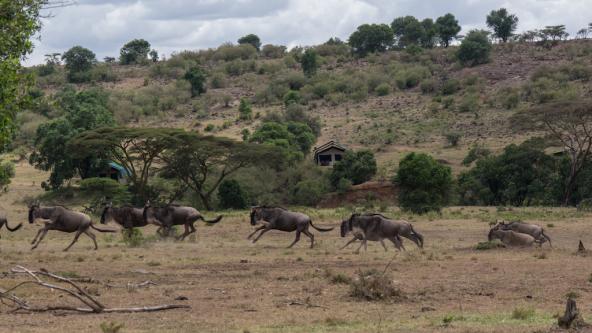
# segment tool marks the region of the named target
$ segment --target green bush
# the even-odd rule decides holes
[[[469,94],[464,96],[458,106],[458,110],[461,112],[477,112],[480,108],[478,96],[473,94]]]
[[[240,100],[239,107],[239,118],[242,120],[248,120],[252,119],[252,109],[250,104],[245,98],[241,98]]]
[[[7,191],[7,186],[11,183],[11,179],[15,176],[15,167],[13,163],[9,161],[2,161],[0,164],[0,187],[3,191]]]
[[[422,214],[431,211],[440,211],[442,207],[448,204],[452,185],[451,168],[441,165],[430,156],[422,153],[410,153],[403,158],[399,164],[399,169],[393,180],[399,188],[399,204],[403,210],[410,211],[418,214]]]
[[[214,89],[223,88],[225,88],[227,84],[226,80],[226,76],[222,73],[216,73],[211,76],[210,81],[210,87]]]
[[[131,199],[131,193],[128,191],[127,187],[110,178],[87,178],[80,181],[79,187],[82,193],[90,197],[98,199],[101,198],[106,198],[116,204],[128,203]]]
[[[442,86],[441,91],[443,95],[450,95],[454,94],[458,91],[460,90],[461,86],[460,81],[456,79],[450,79],[446,81],[445,81],[443,85]]]
[[[247,194],[241,187],[239,182],[235,180],[224,180],[220,185],[218,189],[218,194],[219,204],[221,208],[226,209],[232,208],[233,209],[243,209],[247,208],[248,204]]]
[[[468,66],[474,66],[488,62],[492,46],[488,36],[489,32],[482,30],[471,30],[463,40],[457,52],[457,57],[461,64]]]
[[[299,104],[301,101],[301,97],[298,91],[290,90],[289,92],[285,94],[283,98],[284,104],[286,107],[292,104]]]
[[[436,84],[435,80],[431,79],[430,79],[422,82],[421,81],[420,88],[422,92],[422,93],[426,94],[433,93],[436,89]]]
[[[297,183],[294,189],[293,196],[292,196],[294,204],[309,206],[313,206],[317,204],[324,196],[328,192],[328,188],[325,183],[321,182],[317,180],[304,180]]]
[[[361,150],[356,152],[350,151],[346,151],[341,161],[336,162],[333,167],[330,177],[331,183],[336,189],[341,182],[341,179],[346,179],[351,181],[351,183],[355,185],[360,184],[369,180],[377,173],[377,164],[373,153],[368,150]]]
[[[147,240],[144,237],[140,229],[138,228],[132,228],[130,229],[124,229],[122,233],[123,241],[128,247],[139,247],[145,244]]]
[[[189,82],[191,86],[191,92],[192,96],[198,96],[201,94],[206,92],[206,74],[201,68],[197,67],[191,67],[185,74],[183,78]]]
[[[445,134],[445,137],[448,143],[451,147],[455,147],[458,146],[458,142],[460,141],[461,137],[461,133],[457,132],[449,132]]]
[[[378,96],[385,96],[391,93],[391,86],[387,83],[382,83],[375,88],[374,91]]]

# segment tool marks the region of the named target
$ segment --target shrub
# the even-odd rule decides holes
[[[213,59],[217,61],[221,61],[220,60],[228,62],[236,60],[245,60],[255,58],[257,54],[257,49],[250,44],[243,44],[237,45],[227,44],[223,44],[214,52]]]
[[[442,99],[442,105],[444,108],[445,109],[453,109],[455,103],[455,99],[451,96],[450,96]]]
[[[141,64],[145,62],[150,51],[150,43],[145,40],[141,39],[134,39],[123,46],[120,51],[120,62],[122,65],[135,64]]]
[[[430,79],[422,82],[421,81],[420,88],[422,92],[422,93],[426,94],[433,93],[436,89],[436,84],[435,80],[431,79]]]
[[[318,67],[318,58],[316,52],[312,49],[307,49],[304,53],[301,59],[301,64],[303,71],[304,74],[309,77],[315,75]]]
[[[261,53],[262,55],[267,58],[282,58],[285,54],[286,50],[286,46],[278,46],[270,44],[267,44],[262,46]]]
[[[250,104],[245,98],[241,98],[240,100],[239,109],[239,118],[242,120],[248,120],[252,119],[252,110]]]
[[[331,172],[330,177],[331,184],[336,188],[341,181],[341,179],[348,179],[355,185],[360,184],[369,180],[377,173],[377,164],[373,153],[368,150],[361,150],[356,152],[350,151],[346,151],[342,160],[335,163]]]
[[[526,320],[530,318],[534,317],[535,313],[534,309],[530,308],[524,308],[518,307],[520,308],[515,308],[512,312],[511,318],[513,319],[520,320]]]
[[[464,96],[458,106],[458,110],[461,112],[477,112],[479,109],[479,101],[478,96],[473,94],[469,94]]]
[[[395,75],[395,81],[399,89],[407,89],[415,87],[421,82],[421,80],[427,76],[427,72],[426,72],[425,68],[418,67],[420,68],[413,68],[400,71]]]
[[[233,180],[224,180],[220,185],[218,189],[218,194],[219,204],[221,208],[228,209],[230,208],[235,209],[243,209],[247,208],[248,204],[247,194],[243,190],[240,185],[239,181]]]
[[[478,145],[474,145],[469,151],[466,157],[462,160],[462,165],[467,166],[471,164],[473,162],[480,159],[481,158],[489,156],[492,152],[488,149]]]
[[[292,104],[299,104],[301,101],[301,97],[298,91],[291,90],[283,96],[284,105],[287,106],[288,106]]]
[[[106,198],[116,204],[126,203],[130,201],[131,197],[131,194],[125,186],[110,178],[87,178],[80,181],[79,189],[82,193],[95,199]]]
[[[375,88],[374,91],[378,96],[385,96],[391,93],[391,88],[389,84],[387,83],[382,83]]]
[[[441,208],[448,203],[452,183],[451,168],[441,165],[430,156],[422,153],[410,153],[403,158],[399,164],[399,169],[393,180],[398,186],[400,190],[399,197],[399,203],[402,209],[416,213],[421,214],[431,211],[440,211]]]
[[[317,180],[304,180],[297,183],[294,189],[293,198],[294,204],[310,206],[316,205],[324,196],[328,191],[327,185]]]
[[[499,248],[503,248],[506,246],[498,240],[496,239],[497,240],[483,242],[479,242],[475,247],[476,250],[487,250]]]
[[[330,87],[327,83],[323,82],[319,82],[313,86],[313,91],[314,95],[318,98],[322,98],[330,92]]]
[[[350,296],[367,301],[373,301],[395,299],[395,300],[403,298],[402,292],[397,288],[395,286],[391,278],[382,272],[375,270],[369,270],[367,271],[359,271],[357,278],[352,281],[350,285]]]
[[[211,88],[216,89],[221,88],[225,88],[227,84],[225,75],[221,73],[216,73],[211,76],[210,83]]]
[[[15,175],[15,167],[13,163],[9,161],[2,161],[0,164],[0,187],[2,191],[6,191],[8,186],[11,182],[11,180]]]
[[[443,85],[442,86],[441,91],[443,95],[450,95],[454,94],[458,91],[460,90],[461,85],[458,79],[450,79],[446,81],[445,81]]]
[[[128,247],[137,247],[141,246],[145,244],[146,240],[143,236],[142,231],[138,228],[133,228],[129,229],[124,229],[122,233],[123,241]]]
[[[455,147],[458,146],[458,142],[459,142],[461,137],[461,133],[457,132],[449,132],[445,134],[445,137],[448,143],[451,147]]]
[[[198,67],[192,67],[185,73],[184,78],[186,80],[190,83],[191,87],[191,92],[192,96],[197,96],[201,94],[206,92],[206,76],[204,72]]]
[[[488,62],[492,46],[488,36],[489,32],[482,30],[471,30],[461,43],[456,55],[461,64],[469,66],[474,66]]]

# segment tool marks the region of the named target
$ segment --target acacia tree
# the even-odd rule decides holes
[[[203,137],[193,132],[174,133],[173,145],[167,150],[163,151],[160,155],[165,165],[164,169],[165,173],[172,175],[184,185],[194,191],[199,197],[207,210],[212,210],[212,196],[216,191],[221,183],[230,175],[243,168],[256,165],[277,163],[282,158],[277,148],[267,145],[261,145],[235,141],[230,139],[210,136]]]
[[[68,144],[70,150],[79,158],[102,155],[120,164],[127,170],[130,184],[136,195],[136,201],[141,204],[150,198],[148,183],[149,179],[159,170],[157,166],[160,157],[164,151],[174,145],[174,135],[184,131],[179,129],[155,128],[129,128],[119,127],[117,128],[102,128],[84,132],[71,139]]]
[[[257,35],[253,34],[249,34],[239,38],[237,42],[240,44],[248,44],[252,45],[258,52],[260,50],[261,44],[260,38]]]
[[[365,56],[367,53],[376,52],[382,52],[387,50],[393,44],[394,36],[392,28],[385,24],[364,24],[359,26],[355,32],[350,35],[348,42],[351,46],[354,52],[361,56]]]
[[[566,177],[563,192],[563,204],[568,205],[575,187],[577,177],[580,173],[590,157],[592,148],[592,101],[588,100],[582,100],[578,101],[561,101],[540,105],[526,112],[520,113],[513,117],[513,123],[519,122],[525,124],[530,124],[531,128],[540,128],[546,130],[550,136],[556,140],[563,146],[565,153],[569,159],[569,171]]]
[[[143,39],[134,39],[123,46],[120,51],[120,62],[122,65],[133,64],[141,64],[146,60],[148,55],[150,51],[150,43]]]
[[[500,40],[505,43],[513,34],[517,27],[518,22],[518,18],[516,15],[508,13],[507,9],[503,8],[498,9],[500,10],[492,10],[486,19],[487,26],[493,29],[493,35]]]

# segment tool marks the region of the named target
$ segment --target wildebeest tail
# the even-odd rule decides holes
[[[22,223],[19,223],[16,227],[12,228],[8,225],[8,221],[6,218],[2,218],[2,221],[0,221],[0,228],[4,225],[5,225],[7,230],[11,232],[14,232],[20,229],[23,225]]]
[[[220,215],[214,219],[210,220],[205,219],[203,216],[200,216],[201,220],[207,223],[211,223],[211,224],[219,222],[223,217],[224,216]]]
[[[113,230],[109,230],[101,229],[96,227],[91,223],[90,227],[97,231],[106,233],[104,232],[114,233],[117,231]]]
[[[412,224],[410,227],[413,234],[419,241],[421,245],[420,247],[423,248],[424,240],[422,235],[414,230]]]
[[[313,221],[310,221],[310,225],[315,229],[318,231],[322,232],[326,232],[331,231],[334,229],[333,227],[329,228],[321,228],[316,226],[311,222]]]

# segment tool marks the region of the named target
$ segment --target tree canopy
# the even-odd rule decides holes
[[[500,40],[505,43],[513,34],[516,29],[519,20],[517,16],[508,12],[506,8],[501,8],[498,10],[492,10],[489,14],[486,19],[487,26],[493,29],[493,35]]]
[[[302,160],[305,154],[309,152],[315,140],[315,136],[310,127],[304,123],[296,122],[285,122],[281,123],[272,121],[268,121],[263,123],[250,137],[248,141],[271,145],[281,148],[284,153],[285,158],[290,161]]]
[[[371,179],[377,173],[377,164],[374,155],[370,150],[351,151],[347,150],[341,161],[336,162],[333,166],[330,176],[330,180],[333,186],[337,187],[342,179],[350,180],[353,185],[355,185],[363,183]]]
[[[463,65],[473,66],[485,63],[489,61],[489,58],[492,47],[488,37],[489,32],[482,30],[471,30],[463,40],[457,52],[457,57]]]
[[[33,50],[32,36],[40,29],[39,12],[46,1],[42,0],[21,0],[17,1],[0,1],[0,114],[0,149],[4,149],[11,138],[14,130],[14,121],[18,110],[27,100],[27,90],[31,82],[30,77],[21,70],[21,60]]]
[[[133,64],[140,64],[146,61],[148,55],[150,51],[150,43],[143,39],[135,39],[130,41],[123,46],[120,51],[120,63],[124,65]]]
[[[96,55],[90,50],[81,46],[74,46],[63,54],[61,59],[65,61],[65,67],[68,72],[68,78],[70,82],[84,82],[89,80],[90,76],[88,72],[96,62]]]
[[[240,44],[248,44],[252,45],[258,52],[260,50],[261,44],[260,38],[257,35],[253,34],[249,34],[239,38],[237,42]]]
[[[195,66],[187,70],[183,78],[189,82],[191,86],[191,92],[192,96],[198,96],[201,94],[206,92],[206,75],[204,71],[199,67]]]
[[[437,18],[435,25],[436,30],[439,38],[444,47],[448,47],[453,39],[456,39],[459,32],[460,32],[461,28],[457,20],[453,14],[449,13],[445,15]]]
[[[392,46],[394,39],[394,35],[392,30],[387,24],[364,24],[359,26],[355,32],[350,35],[348,42],[351,46],[357,55],[364,56],[368,53],[385,51]]]
[[[317,73],[316,72],[318,67],[317,52],[313,49],[306,49],[302,56],[300,63],[301,63],[302,69],[304,73],[307,77],[311,77],[312,76]]]

